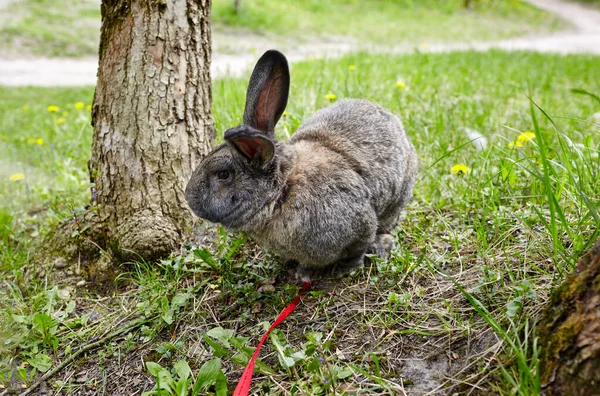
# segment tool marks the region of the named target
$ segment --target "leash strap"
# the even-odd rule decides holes
[[[263,344],[266,340],[270,332],[289,316],[295,309],[305,291],[311,286],[311,282],[310,281],[304,282],[301,290],[299,294],[279,315],[264,335],[257,346],[234,391],[233,396],[244,396],[248,395],[252,379],[253,372],[256,360]]]

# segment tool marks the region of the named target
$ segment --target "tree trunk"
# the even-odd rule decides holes
[[[210,0],[103,0],[101,5],[102,17],[99,70],[92,115],[94,134],[91,159],[88,163],[91,181],[95,183],[94,198],[108,235],[108,245],[112,252],[125,259],[142,257],[148,261],[164,256],[178,247],[183,233],[188,230],[192,219],[184,197],[184,188],[196,164],[210,149],[215,134],[213,121],[210,115],[211,97],[210,62],[211,53],[210,30]]]
[[[543,319],[538,327],[541,348],[540,365],[540,374],[543,393],[547,395],[577,395],[588,396],[600,394],[600,240],[582,260],[573,274],[569,275],[566,281],[552,293],[551,301],[544,311]]]

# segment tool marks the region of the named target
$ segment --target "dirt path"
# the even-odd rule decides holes
[[[508,50],[531,50],[543,52],[600,54],[600,11],[590,9],[579,4],[558,0],[526,0],[532,4],[547,11],[555,13],[572,25],[573,29],[548,35],[535,35],[492,42],[466,42],[450,44],[432,44],[426,49],[420,48],[419,51],[436,52],[446,52],[472,49],[482,51],[494,48]],[[364,49],[351,39],[337,38],[327,41],[301,43],[287,42],[275,42],[258,36],[234,34],[221,34],[214,32],[214,50],[211,69],[214,77],[220,77],[228,75],[237,76],[242,75],[255,60],[256,56],[267,49],[275,47],[284,48],[291,61],[322,57],[337,57],[350,52]],[[71,86],[94,85],[96,82],[97,58],[76,59],[68,58],[36,58],[4,59],[0,58],[0,85],[17,86]],[[368,48],[371,52],[388,53],[410,53],[417,47],[404,45],[397,47]],[[0,7],[5,3],[10,0],[0,0]],[[235,49],[235,53],[227,54]]]

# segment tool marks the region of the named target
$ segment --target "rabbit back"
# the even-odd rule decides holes
[[[401,211],[411,198],[417,174],[417,157],[413,146],[408,139],[398,118],[378,105],[365,100],[347,99],[320,110],[302,124],[290,140],[290,144],[295,145],[308,141],[312,141],[340,154],[362,179],[366,188],[370,193],[370,201],[379,222],[377,233],[389,233],[396,224]]]

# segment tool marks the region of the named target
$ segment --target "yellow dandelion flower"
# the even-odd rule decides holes
[[[425,49],[429,48],[429,45],[426,43],[422,43],[420,46],[421,49]]]
[[[460,163],[462,164],[454,164],[456,165],[452,166],[451,171],[453,174],[466,174],[470,173],[470,168],[466,166],[467,165]]]
[[[536,137],[535,133],[530,131],[527,131],[522,133],[517,137],[516,142],[520,142],[523,143],[528,142]]]
[[[36,139],[34,138],[28,138],[27,141],[28,144],[36,144]]]
[[[64,124],[65,123],[65,119],[63,118],[58,118],[56,121],[58,125]]]
[[[69,113],[66,111],[65,110],[62,114],[63,117],[67,117]]]
[[[44,144],[44,140],[41,138],[37,138],[35,141],[36,144],[38,145],[42,145]]]
[[[286,111],[285,110],[282,114],[282,116],[286,117],[287,116],[290,114]]]
[[[396,83],[396,87],[400,89],[404,89],[406,87],[406,83],[403,81],[397,81]]]
[[[92,110],[92,106],[91,105],[87,105],[86,108],[87,111],[91,111]]]
[[[51,105],[47,107],[47,111],[52,112],[58,112],[59,108],[60,107],[53,105]]]
[[[74,106],[76,109],[80,110],[84,108],[84,103],[82,102],[76,102]]]
[[[356,70],[356,66],[354,65],[349,65],[348,68],[349,71],[352,71]]]
[[[338,97],[334,94],[330,93],[326,95],[325,94],[325,98],[331,101],[335,100]]]
[[[508,147],[510,148],[517,147],[523,147],[524,143],[526,143],[530,141],[536,137],[535,133],[530,131],[529,131],[519,134],[515,140],[508,143]]]
[[[25,179],[25,175],[22,173],[17,173],[10,175],[9,180],[13,182],[20,181]]]

